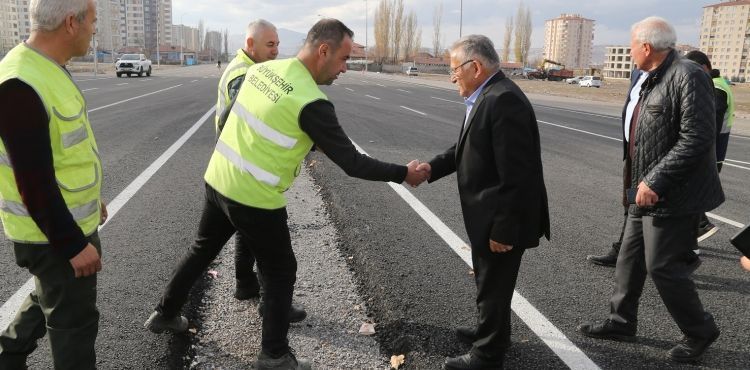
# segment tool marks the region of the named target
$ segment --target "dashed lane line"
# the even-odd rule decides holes
[[[118,83],[120,84],[116,84],[116,86],[122,86],[130,84],[128,83]]]
[[[426,116],[426,113],[410,108],[404,106],[400,106],[401,108],[417,113],[421,115]]]
[[[100,107],[88,110],[89,113],[93,112],[113,106],[117,105],[134,100],[149,96],[155,94],[182,86],[182,84],[179,84],[174,86],[163,89],[142,95],[131,98],[110,104]]]
[[[586,354],[577,347],[539,311],[519,293],[515,290],[512,302],[512,308],[518,317],[571,369],[596,370],[600,369]],[[471,257],[471,251],[468,245],[457,235],[428,208],[402,185],[389,182],[388,184],[450,247],[469,267],[473,268]],[[354,143],[355,147],[364,154],[368,154],[360,146]]]
[[[378,97],[373,96],[369,95],[365,95],[365,96],[376,100],[380,100],[380,98]]]
[[[413,92],[402,89],[398,88],[400,89],[397,89],[397,91],[405,92],[406,93],[410,93],[410,94]]]
[[[432,99],[434,99],[447,102],[463,105],[465,105],[465,103],[456,101],[453,100],[436,97],[433,96]]]
[[[98,88],[91,88],[87,89],[81,90],[81,92],[85,92],[89,91],[98,90]]]
[[[354,90],[350,88],[346,87],[345,88],[345,89],[351,92],[354,92]]]
[[[189,129],[173,144],[134,180],[124,189],[107,205],[108,215],[108,220],[99,228],[104,228],[117,214],[122,208],[149,180],[187,141],[215,111],[215,107],[212,107]],[[22,303],[26,298],[34,289],[34,279],[30,278],[27,282],[16,291],[0,308],[0,328],[6,328],[15,316]]]

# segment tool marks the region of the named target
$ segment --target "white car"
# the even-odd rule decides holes
[[[583,77],[584,76],[578,76],[570,78],[569,78],[564,81],[568,84],[578,84]]]
[[[582,87],[593,87],[600,88],[602,84],[601,78],[597,76],[584,76],[579,82],[579,86]]]
[[[125,54],[115,63],[116,73],[117,77],[121,77],[124,73],[129,77],[133,74],[137,74],[140,78],[144,73],[147,76],[151,76],[152,68],[152,64],[150,60],[146,58],[144,54]]]
[[[406,73],[407,75],[412,76],[416,76],[418,75],[418,71],[417,67],[413,66],[408,68],[407,67]]]

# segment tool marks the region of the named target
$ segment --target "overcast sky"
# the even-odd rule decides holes
[[[245,25],[254,19],[263,18],[273,23],[278,27],[306,33],[310,26],[322,17],[339,18],[355,32],[355,42],[365,44],[365,5],[367,4],[369,44],[373,43],[373,29],[372,24],[374,9],[380,0],[224,0],[220,1],[198,0],[173,0],[173,22],[196,26],[199,19],[203,19],[208,29],[228,29],[230,34],[243,34]],[[697,45],[701,17],[704,6],[715,4],[722,1],[690,0],[526,0],[522,2],[531,9],[533,26],[532,47],[543,47],[544,20],[552,19],[563,13],[575,13],[596,21],[594,45],[628,44],[630,24],[648,16],[657,15],[667,19],[676,27],[679,44]],[[515,15],[520,0],[463,0],[463,35],[475,33],[486,35],[492,39],[497,47],[501,46],[506,18]],[[431,47],[433,36],[433,12],[440,0],[404,0],[405,13],[412,9],[416,12],[422,31],[422,47]],[[460,0],[443,0],[443,46],[459,38]]]

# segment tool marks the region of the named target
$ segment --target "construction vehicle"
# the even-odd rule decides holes
[[[561,81],[565,79],[570,78],[574,76],[574,71],[565,69],[565,65],[558,62],[547,59],[544,59],[540,65],[536,70],[525,73],[528,79],[545,79],[549,81]],[[556,66],[560,66],[562,68],[545,68],[545,64],[551,64]]]

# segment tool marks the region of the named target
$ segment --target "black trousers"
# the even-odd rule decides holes
[[[616,286],[610,302],[611,307],[610,320],[636,329],[639,302],[647,274],[651,277],[664,304],[682,332],[689,337],[706,339],[712,336],[717,329],[713,317],[704,310],[694,283],[690,276],[691,272],[689,266],[695,258],[694,254],[685,252],[697,248],[697,231],[695,226],[699,218],[698,214],[686,216],[661,218],[645,216],[635,216],[631,214],[628,218],[623,241],[618,257],[615,276]]]
[[[255,263],[255,259],[250,246],[251,241],[244,237],[242,233],[235,233],[235,269],[236,283],[238,287],[250,285],[257,282],[257,280],[253,267]]]
[[[511,345],[511,303],[519,270],[524,248],[516,247],[505,253],[492,253],[489,249],[489,241],[483,246],[472,246],[472,259],[477,290],[477,297],[476,301],[478,310],[477,337],[473,344],[472,353],[478,357],[488,360],[502,360],[506,350]]]
[[[256,259],[264,282],[266,308],[262,327],[262,350],[273,357],[278,357],[289,352],[287,335],[289,327],[289,314],[296,277],[297,262],[292,249],[288,226],[286,209],[267,210],[254,208],[237,203],[223,196],[206,184],[206,198],[196,240],[179,262],[156,310],[168,317],[176,316],[187,300],[191,287],[216,257],[230,237],[236,232],[240,233],[247,243]]]

